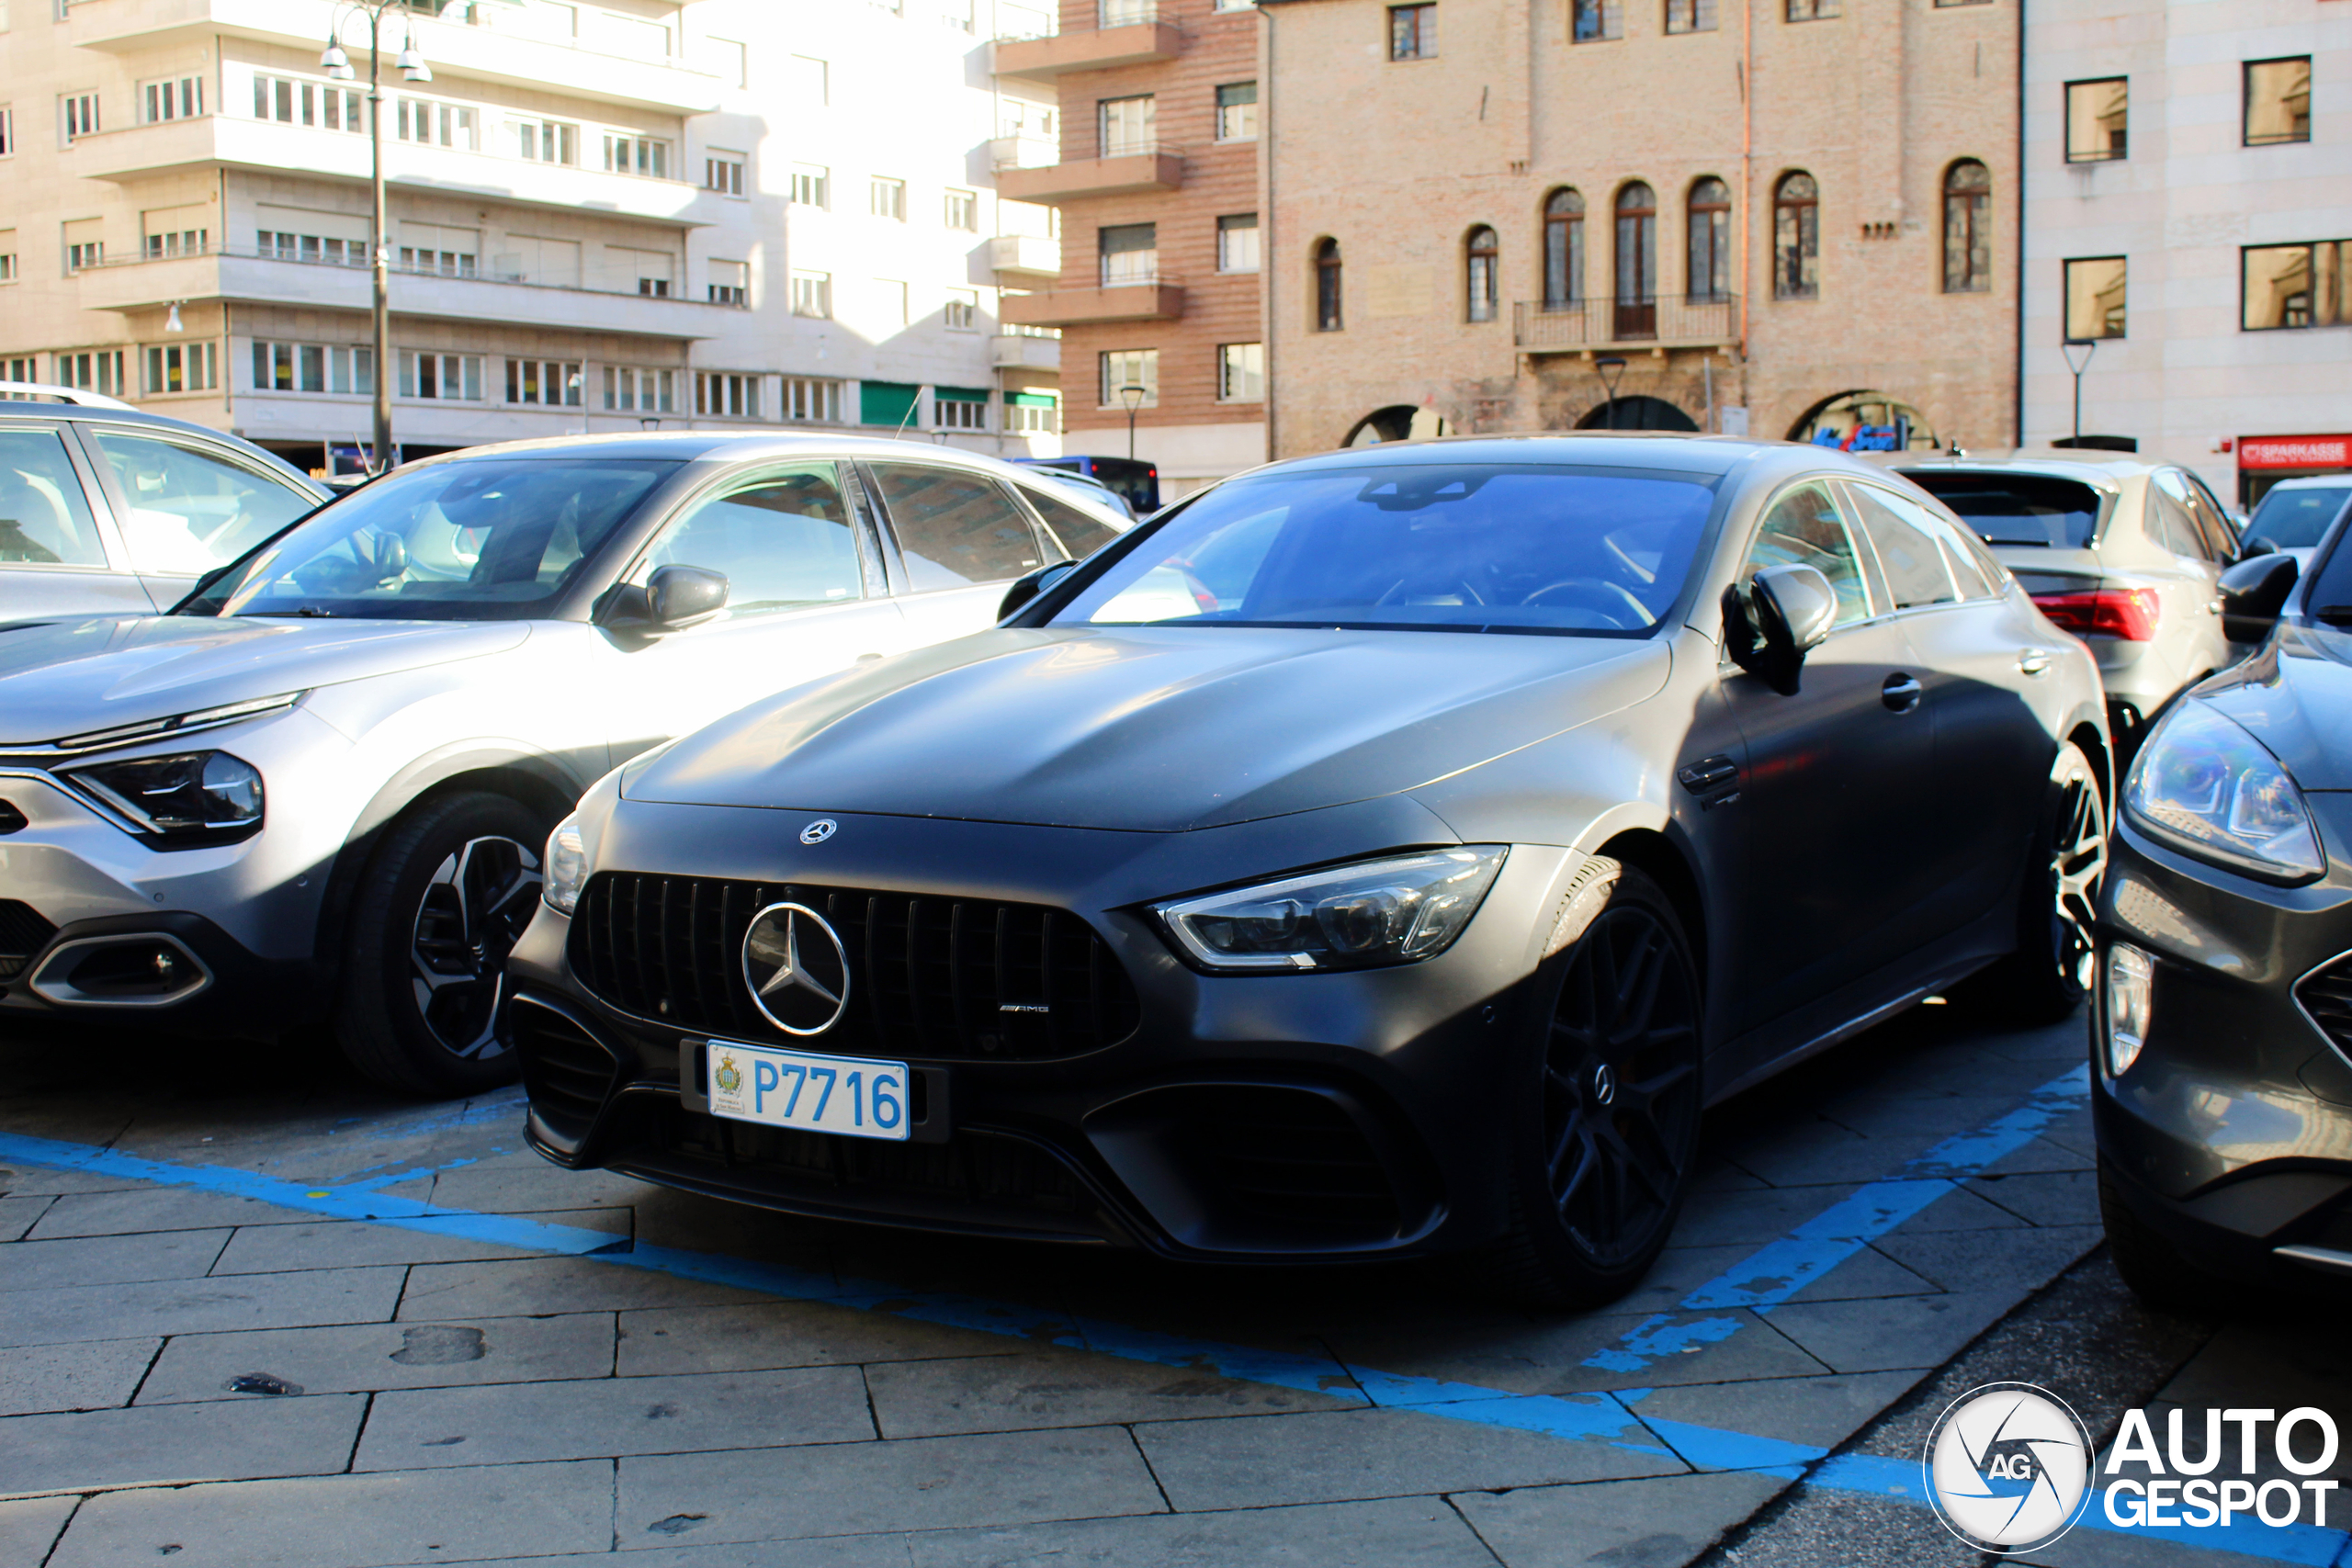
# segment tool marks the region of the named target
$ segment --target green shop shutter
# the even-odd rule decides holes
[[[860,422],[865,424],[897,426],[916,423],[910,417],[921,389],[918,385],[867,380],[860,383]]]
[[[1054,395],[1024,392],[1010,392],[1005,395],[1007,402],[1014,406],[1052,408],[1057,406],[1057,400]]]
[[[989,389],[939,386],[934,389],[936,397],[940,401],[974,403],[984,403],[989,400],[991,394]]]

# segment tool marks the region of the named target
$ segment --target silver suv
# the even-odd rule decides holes
[[[2239,555],[2237,533],[2225,511],[2195,474],[2173,466],[2065,451],[1993,459],[1902,460],[1893,466],[1973,526],[2053,623],[2085,640],[2099,662],[2119,764],[2128,760],[2147,723],[2179,690],[2232,663],[2245,651],[2224,636],[2216,580]]]

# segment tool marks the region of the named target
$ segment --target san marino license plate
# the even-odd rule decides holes
[[[707,1092],[713,1113],[746,1122],[842,1135],[902,1141],[909,1137],[908,1090],[910,1076],[905,1064],[894,1061],[804,1054],[714,1040],[705,1045]]]

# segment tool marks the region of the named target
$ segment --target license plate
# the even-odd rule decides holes
[[[902,1141],[910,1137],[908,1105],[909,1071],[902,1062],[806,1054],[714,1040],[705,1045],[706,1092],[713,1113],[740,1121],[842,1135]]]

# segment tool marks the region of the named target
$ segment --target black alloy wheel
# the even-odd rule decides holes
[[[487,836],[471,840],[444,858],[427,884],[416,912],[411,946],[413,991],[426,1030],[446,1051],[461,1059],[494,1056],[503,1049],[493,1030],[506,958],[537,908],[541,884],[538,856],[535,851],[509,838]]]
[[[2107,863],[2109,810],[2097,769],[2080,748],[2070,742],[2060,745],[2050,773],[2045,804],[2020,893],[2018,949],[1970,984],[1997,1010],[2026,1022],[2062,1022],[2083,1002],[2096,978],[2097,951],[2093,928]]]

